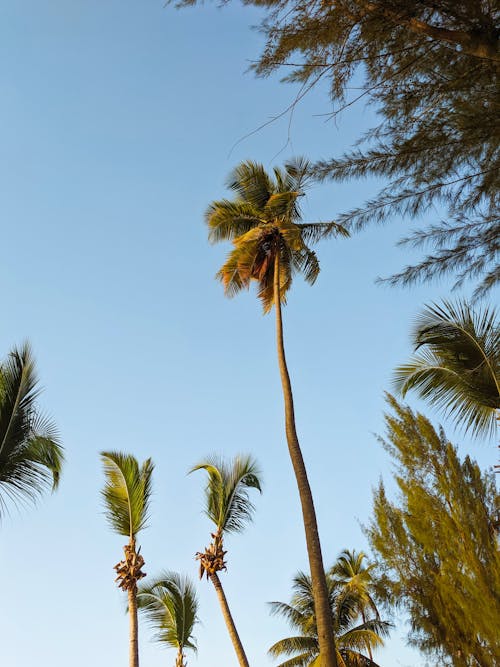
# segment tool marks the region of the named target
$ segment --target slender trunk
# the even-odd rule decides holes
[[[186,667],[186,663],[184,661],[184,654],[181,646],[179,646],[176,659],[176,663],[175,667]]]
[[[293,398],[290,379],[287,367],[284,347],[282,318],[279,285],[279,250],[276,255],[274,269],[274,302],[276,314],[276,330],[278,359],[284,399],[286,435],[290,457],[294,471],[299,492],[311,575],[320,654],[320,667],[337,667],[337,659],[333,629],[333,621],[320,543],[315,510],[311,491],[295,425]]]
[[[221,582],[218,577],[217,573],[209,574],[209,577],[216,591],[224,618],[240,667],[249,667],[249,665],[245,652],[234,623]]]
[[[135,585],[134,587],[128,590],[129,623],[130,635],[129,662],[129,667],[139,667],[138,640],[138,628],[137,605],[137,589]]]

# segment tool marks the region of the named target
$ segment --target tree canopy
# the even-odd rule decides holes
[[[454,274],[457,286],[467,279],[474,279],[478,296],[500,281],[499,247],[500,225],[499,192],[500,178],[500,110],[498,80],[500,57],[498,46],[500,32],[498,7],[489,0],[383,0],[344,0],[296,2],[292,0],[244,0],[268,10],[261,26],[266,39],[265,47],[254,68],[258,75],[268,75],[278,70],[285,73],[284,80],[301,83],[297,100],[320,80],[327,80],[333,105],[332,118],[355,103],[365,103],[377,110],[381,122],[361,137],[357,146],[343,155],[317,162],[312,169],[318,178],[339,181],[370,176],[381,176],[386,184],[375,197],[336,218],[353,230],[394,217],[427,216],[425,227],[412,233],[401,242],[431,249],[421,261],[389,279],[393,283],[406,284],[448,273]],[[440,219],[434,205],[440,205],[444,219]],[[181,0],[181,4],[193,4],[196,0]]]
[[[500,554],[497,543],[498,514],[500,499],[496,491],[493,472],[481,473],[477,464],[468,457],[462,462],[441,428],[437,432],[424,416],[398,404],[392,397],[388,398],[394,414],[386,415],[387,439],[383,443],[396,464],[395,479],[400,492],[395,500],[389,500],[382,481],[374,495],[374,515],[367,532],[372,547],[381,564],[382,574],[378,591],[389,602],[403,607],[408,612],[411,624],[410,642],[435,660],[436,666],[451,665],[455,667],[492,666],[500,663],[498,628],[500,624]]]

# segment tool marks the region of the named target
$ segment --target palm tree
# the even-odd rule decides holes
[[[175,667],[186,667],[185,654],[185,649],[196,651],[196,642],[193,636],[194,625],[198,622],[198,603],[194,586],[189,579],[174,572],[164,572],[149,585],[139,587],[137,598],[139,610],[143,613],[156,632],[155,639],[162,644],[177,649]]]
[[[358,552],[354,550],[351,551],[346,549],[340,555],[329,573],[333,580],[353,593],[358,605],[358,610],[363,622],[366,623],[367,617],[367,613],[372,613],[378,621],[380,617],[376,604],[370,592],[373,586],[372,572],[375,567],[374,563],[367,565],[363,564],[367,555],[362,551]],[[372,659],[372,654],[371,647],[367,646],[370,659]]]
[[[117,573],[116,581],[120,589],[128,592],[128,605],[130,632],[129,666],[139,667],[137,604],[137,582],[146,575],[142,570],[144,560],[136,544],[136,534],[146,526],[149,516],[149,506],[151,494],[151,478],[154,466],[150,458],[146,459],[140,468],[136,457],[118,452],[101,452],[105,476],[105,484],[102,494],[104,501],[106,518],[114,531],[129,538],[128,544],[124,546],[124,559],[114,567]]]
[[[261,492],[260,474],[256,463],[250,456],[236,456],[230,464],[214,456],[194,466],[190,472],[202,469],[207,472],[208,478],[205,490],[205,513],[215,526],[215,531],[211,534],[213,542],[202,552],[197,552],[196,557],[200,562],[200,579],[205,575],[212,582],[219,600],[222,612],[240,667],[250,667],[231,613],[218,573],[226,568],[224,544],[224,534],[239,533],[252,518],[254,507],[248,497],[248,489],[253,488]]]
[[[394,385],[403,396],[411,389],[416,389],[419,395],[454,418],[458,424],[475,436],[488,436],[493,434],[500,409],[500,327],[495,310],[490,308],[474,311],[464,300],[455,304],[445,301],[442,306],[434,304],[426,307],[417,320],[412,337],[415,349],[419,351],[408,363],[397,368],[395,372]]]
[[[35,500],[48,487],[57,488],[64,459],[62,447],[59,441],[56,427],[53,422],[42,415],[35,404],[39,391],[34,359],[29,345],[25,343],[20,349],[15,348],[11,351],[7,360],[0,365],[0,518],[8,509],[8,500],[15,503]]]
[[[231,240],[235,246],[216,276],[224,285],[226,295],[233,296],[256,280],[258,287],[258,294],[266,314],[274,305],[276,318],[276,336],[279,368],[284,399],[286,435],[289,453],[297,482],[302,510],[309,562],[318,617],[318,630],[322,661],[322,667],[336,667],[336,655],[332,630],[332,622],[314,503],[296,430],[292,389],[285,356],[281,309],[296,273],[302,273],[308,283],[313,284],[319,273],[319,263],[315,253],[308,244],[333,236],[347,236],[348,232],[337,223],[301,223],[299,200],[308,182],[309,164],[303,158],[286,163],[284,169],[275,168],[271,178],[262,165],[249,161],[242,163],[234,170],[229,179],[229,187],[237,194],[234,200],[221,200],[213,202],[208,209],[206,216],[210,242]]]
[[[359,623],[360,600],[356,591],[344,585],[327,574],[329,600],[333,621],[336,645],[336,656],[339,667],[378,667],[371,657],[366,656],[364,652],[383,645],[383,637],[389,633],[390,624],[377,618]],[[320,651],[311,578],[302,572],[298,572],[293,581],[293,595],[290,604],[279,602],[271,602],[271,613],[285,618],[291,627],[297,631],[297,635],[285,638],[275,643],[269,650],[269,654],[274,657],[290,656],[277,667],[318,667]]]

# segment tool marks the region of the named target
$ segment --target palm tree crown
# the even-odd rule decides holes
[[[248,488],[254,488],[261,492],[260,473],[256,462],[251,456],[237,456],[229,463],[218,457],[214,456],[194,466],[190,472],[203,469],[207,472],[208,478],[205,490],[205,512],[208,518],[215,524],[217,531],[224,533],[240,532],[246,523],[252,520],[252,515],[255,508],[249,499]]]
[[[445,301],[442,306],[434,304],[426,307],[418,319],[412,336],[414,345],[418,351],[408,363],[396,369],[394,381],[395,386],[404,396],[409,389],[416,389],[421,397],[428,400],[456,419],[457,423],[476,436],[489,436],[495,431],[495,420],[500,409],[500,327],[495,310],[490,308],[475,311],[465,302],[459,302],[455,305]]]
[[[300,223],[301,215],[299,201],[309,180],[309,162],[299,158],[286,163],[284,169],[274,168],[273,177],[268,174],[262,165],[251,161],[243,162],[233,171],[228,180],[228,186],[236,195],[235,199],[214,201],[207,210],[206,221],[209,227],[209,239],[212,243],[230,239],[235,246],[217,275],[224,285],[226,294],[231,297],[244,288],[248,288],[252,279],[258,282],[258,295],[263,304],[264,312],[268,312],[273,304],[273,282],[276,257],[279,264],[280,301],[286,303],[286,294],[296,273],[302,273],[307,282],[314,283],[319,273],[319,264],[316,254],[308,245],[329,236],[348,236],[347,229],[336,223]]]
[[[164,572],[147,586],[141,586],[138,591],[138,607],[155,631],[154,639],[164,645],[177,649],[176,667],[185,667],[184,650],[189,649],[197,652],[196,642],[193,636],[193,629],[198,620],[198,603],[195,589],[191,581],[186,577],[174,572]]]
[[[327,580],[336,642],[337,660],[339,667],[377,667],[376,663],[363,653],[383,645],[383,637],[389,633],[390,624],[375,618],[359,623],[359,600],[357,592],[328,575]],[[298,631],[297,635],[285,638],[275,643],[269,650],[269,654],[274,657],[291,656],[278,667],[318,667],[319,646],[314,601],[310,576],[298,571],[293,580],[293,594],[290,604],[279,602],[271,602],[271,613],[285,618],[293,629]]]
[[[364,620],[365,612],[370,611],[379,619],[379,613],[375,603],[371,595],[371,591],[373,584],[372,573],[375,567],[375,563],[365,564],[366,554],[362,551],[358,552],[346,549],[341,553],[336,562],[330,570],[330,576],[337,582],[354,593],[359,602],[359,610]]]
[[[62,447],[59,441],[57,430],[53,422],[42,415],[37,408],[36,403],[39,391],[35,368],[35,362],[29,345],[25,343],[19,350],[15,348],[11,351],[7,360],[0,365],[0,518],[7,508],[7,498],[15,503],[26,500],[34,501],[47,487],[57,488],[64,459]]]
[[[101,452],[106,481],[102,493],[105,505],[105,515],[112,528],[119,534],[132,538],[141,530],[146,527],[149,516],[149,507],[151,495],[151,479],[154,466],[150,458],[146,459],[140,468],[136,457],[118,452]]]

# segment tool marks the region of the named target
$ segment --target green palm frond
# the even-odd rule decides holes
[[[330,222],[302,223],[297,223],[303,239],[307,243],[315,243],[324,239],[340,237],[349,238],[351,233],[341,224],[332,221]]]
[[[104,501],[106,518],[112,527],[117,533],[133,538],[142,529],[146,527],[149,516],[149,508],[152,489],[151,481],[154,465],[149,457],[140,467],[136,457],[118,452],[101,452],[105,476],[105,484],[102,494]]]
[[[340,555],[329,573],[331,577],[349,591],[352,591],[356,595],[361,612],[368,608],[379,619],[379,613],[376,605],[370,593],[373,586],[372,573],[375,567],[374,563],[365,565],[366,554],[362,551],[358,552],[354,550],[351,551],[346,549]]]
[[[217,278],[223,283],[226,295],[232,297],[255,280],[258,285],[258,295],[266,314],[273,307],[274,276],[273,265],[279,261],[280,302],[285,305],[287,292],[291,287],[293,276],[298,273],[302,274],[308,283],[313,284],[318,276],[320,268],[317,256],[308,244],[334,236],[349,236],[348,231],[343,226],[333,222],[323,223],[300,223],[301,215],[299,202],[310,179],[310,165],[303,157],[285,163],[284,169],[274,168],[272,177],[267,173],[262,165],[249,161],[241,163],[230,175],[228,186],[238,195],[232,202],[226,199],[213,202],[208,208],[206,219],[209,229],[209,240],[213,242],[232,240],[235,246],[217,274]]]
[[[317,658],[311,658],[311,654],[309,651],[302,654],[300,654],[289,659],[279,663],[278,667],[319,667],[317,664]]]
[[[302,634],[314,634],[316,631],[315,620],[310,613],[307,613],[307,610],[302,610],[292,605],[277,601],[269,602],[271,615],[275,615],[280,616],[288,622],[290,626],[301,630]]]
[[[320,651],[317,637],[309,637],[300,635],[283,639],[275,643],[268,651],[269,654],[274,657],[278,657],[282,655],[291,655],[297,652],[309,653],[309,659]]]
[[[238,201],[236,202],[224,199],[219,201],[213,202],[206,211],[205,218],[207,224],[209,228],[209,242],[214,243],[225,240],[233,240],[239,236],[249,231],[253,228],[265,222],[261,215],[260,211],[256,209],[250,204]]]
[[[417,321],[413,336],[414,345],[418,352],[405,364],[395,369],[394,386],[403,396],[411,389],[416,389],[419,395],[455,419],[458,424],[475,436],[488,436],[494,434],[497,412],[500,408],[500,327],[495,309],[486,308],[481,311],[475,311],[465,302],[459,302],[455,305],[445,301],[442,306],[436,305],[427,306]]]
[[[200,469],[207,471],[208,477],[205,493],[205,511],[208,517],[215,525],[219,531],[227,533],[240,532],[246,523],[251,522],[254,506],[249,499],[248,489],[253,488],[261,492],[260,472],[256,462],[252,457],[239,455],[229,462],[225,462],[221,457],[213,456],[194,466],[189,472],[193,472]]]
[[[269,198],[274,193],[274,184],[261,164],[249,160],[242,163],[235,168],[228,177],[227,184],[230,189],[237,193],[241,201],[249,204],[259,210],[264,208]]]
[[[344,648],[359,650],[375,649],[384,645],[383,636],[387,636],[391,627],[389,623],[378,622],[378,631],[371,630],[363,626],[358,626],[344,632],[338,640],[339,651]]]
[[[165,571],[150,583],[139,587],[137,598],[138,607],[145,617],[149,624],[155,632],[154,639],[161,643],[174,648],[197,650],[196,641],[193,635],[194,626],[198,623],[198,603],[194,585],[188,578],[175,572]]]
[[[0,367],[0,516],[7,511],[7,499],[15,504],[35,500],[47,488],[57,489],[64,457],[57,430],[53,422],[41,414],[37,407],[36,402],[39,392],[34,359],[30,346],[26,343],[19,349],[14,348],[7,359]]]

